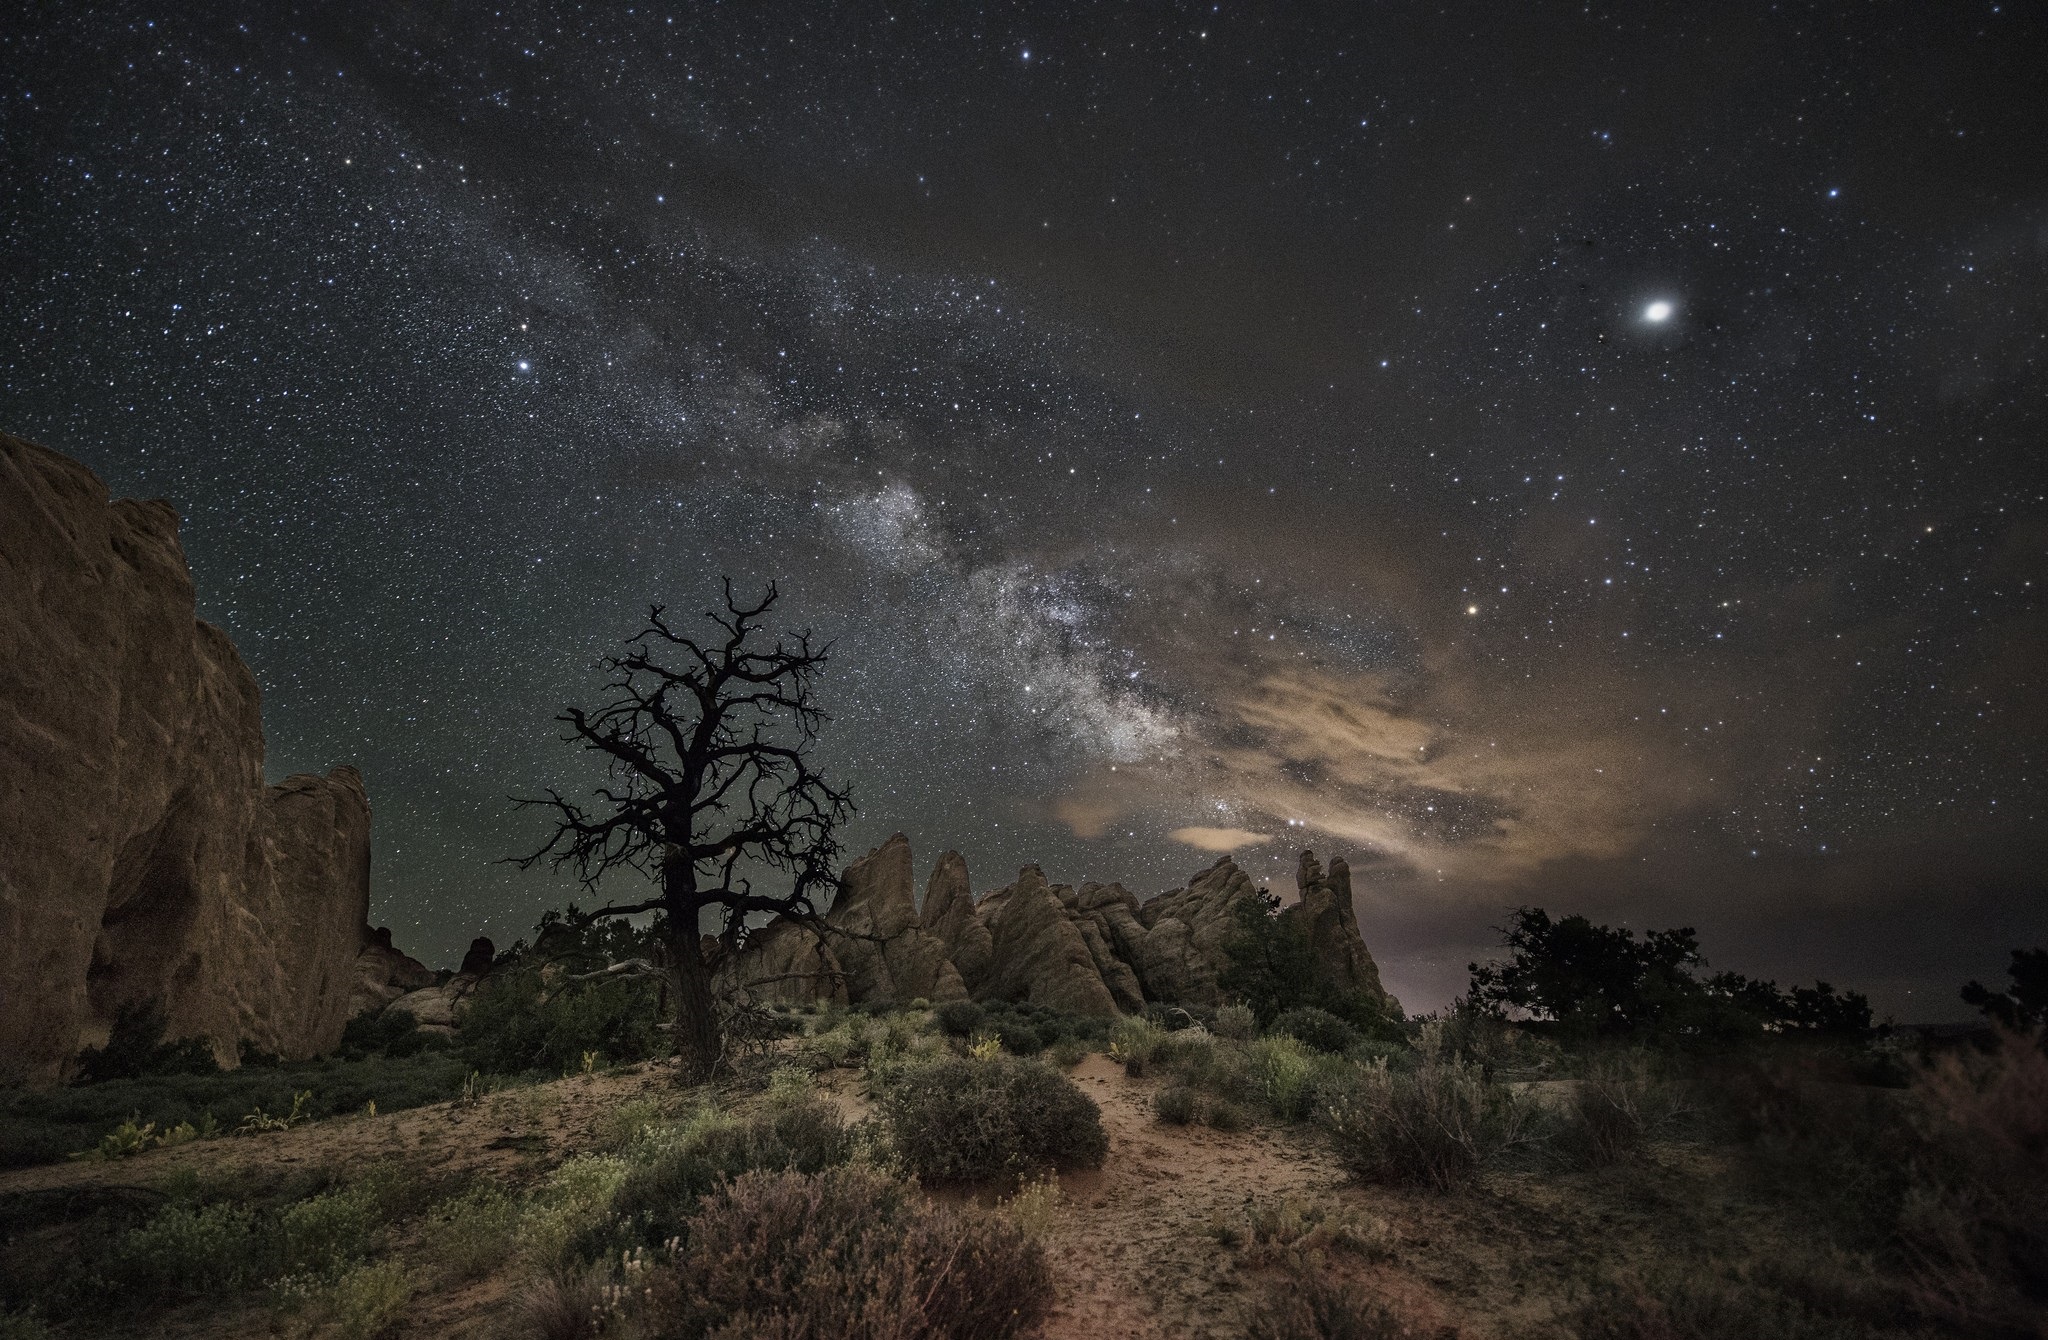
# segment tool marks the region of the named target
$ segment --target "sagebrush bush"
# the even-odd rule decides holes
[[[950,1037],[964,1039],[973,1036],[983,1025],[985,1013],[980,1005],[968,1000],[947,1001],[934,1010],[934,1019],[941,1032]]]
[[[120,1238],[113,1253],[114,1283],[126,1294],[144,1299],[215,1295],[232,1291],[256,1280],[274,1257],[270,1244],[259,1236],[255,1214],[247,1207],[226,1202],[200,1206],[172,1204]]]
[[[279,1219],[284,1271],[291,1273],[336,1274],[366,1255],[384,1221],[374,1187],[358,1185],[323,1193],[289,1206]]]
[[[1289,1271],[1284,1279],[1269,1288],[1261,1305],[1253,1310],[1248,1332],[1249,1340],[1419,1340],[1420,1334],[1359,1286],[1306,1267]]]
[[[1156,1092],[1153,1099],[1154,1112],[1160,1122],[1171,1125],[1187,1125],[1195,1121],[1199,1113],[1199,1102],[1195,1091],[1187,1085],[1175,1083],[1165,1086]]]
[[[816,1175],[751,1173],[723,1186],[705,1201],[677,1254],[639,1267],[615,1297],[651,1340],[695,1340],[699,1337],[831,1337],[835,1340],[1005,1340],[1035,1331],[1054,1297],[1051,1271],[1039,1245],[1004,1215],[928,1206],[901,1184],[869,1170],[839,1169]]]
[[[1678,1112],[1681,1105],[1672,1086],[1654,1079],[1641,1055],[1621,1055],[1598,1059],[1573,1085],[1563,1109],[1554,1119],[1553,1146],[1570,1166],[1592,1168],[1611,1166],[1635,1157],[1649,1138]]]
[[[1470,1179],[1519,1138],[1526,1112],[1506,1089],[1486,1079],[1478,1065],[1453,1061],[1426,1063],[1411,1073],[1397,1073],[1382,1064],[1367,1067],[1325,1103],[1321,1115],[1339,1158],[1362,1181],[1424,1185],[1446,1191]]]
[[[462,1193],[443,1202],[432,1212],[432,1238],[435,1243],[435,1263],[449,1278],[460,1281],[485,1274],[501,1266],[514,1250],[522,1209],[517,1199],[488,1182],[479,1181]]]
[[[604,1235],[613,1218],[613,1199],[628,1175],[628,1165],[622,1158],[608,1155],[578,1155],[559,1165],[537,1191],[523,1218],[517,1236],[518,1248],[542,1268],[557,1269],[573,1266],[590,1254],[594,1245],[607,1244]]]
[[[1245,1049],[1250,1072],[1259,1099],[1272,1114],[1284,1121],[1300,1120],[1310,1115],[1315,1105],[1319,1086],[1317,1081],[1326,1078],[1329,1067],[1305,1046],[1290,1036],[1260,1038]]]
[[[898,1157],[919,1177],[933,1181],[972,1181],[1020,1175],[1045,1168],[1068,1169],[1100,1166],[1108,1148],[1097,1105],[1063,1075],[1043,1064],[1000,1056],[986,1060],[951,1057],[903,1069],[879,1096],[878,1107]]]
[[[1241,1004],[1231,1003],[1219,1007],[1214,1016],[1212,1030],[1217,1036],[1235,1041],[1247,1041],[1259,1035],[1258,1015],[1248,1007]]]
[[[1303,1007],[1285,1011],[1275,1017],[1268,1029],[1269,1033],[1290,1036],[1319,1051],[1342,1055],[1364,1040],[1364,1036],[1350,1023],[1329,1011],[1314,1007]]]
[[[627,1151],[632,1163],[612,1199],[612,1211],[632,1239],[654,1246],[682,1232],[699,1199],[722,1181],[752,1171],[815,1173],[844,1162],[852,1152],[850,1137],[835,1107],[787,1081],[760,1111],[742,1119],[709,1108],[677,1126],[650,1129],[639,1147]]]
[[[386,1333],[405,1312],[413,1294],[414,1281],[402,1262],[388,1260],[355,1266],[315,1293],[309,1301],[309,1309],[315,1318],[328,1324],[342,1340],[371,1340]]]

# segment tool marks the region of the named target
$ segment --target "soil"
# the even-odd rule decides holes
[[[1151,1340],[1241,1337],[1271,1289],[1285,1285],[1271,1254],[1217,1229],[1245,1226],[1252,1211],[1287,1203],[1364,1225],[1376,1244],[1370,1252],[1331,1248],[1315,1267],[1355,1279],[1405,1319],[1417,1335],[1509,1340],[1549,1333],[1572,1281],[1640,1259],[1680,1259],[1718,1226],[1742,1220],[1740,1208],[1715,1199],[1725,1180],[1696,1150],[1664,1149],[1652,1165],[1625,1173],[1564,1178],[1496,1174],[1455,1196],[1354,1186],[1311,1127],[1254,1126],[1237,1131],[1160,1124],[1152,1113],[1153,1082],[1132,1079],[1106,1057],[1093,1053],[1069,1073],[1100,1107],[1110,1146],[1103,1168],[1060,1178],[1061,1201],[1046,1243],[1062,1288],[1045,1340]],[[199,1142],[111,1163],[78,1162],[0,1172],[0,1198],[149,1186],[185,1168],[205,1176],[257,1182],[401,1157],[437,1179],[486,1178],[524,1187],[566,1158],[614,1141],[628,1103],[680,1110],[702,1097],[675,1088],[667,1066],[655,1064],[493,1093],[471,1104],[445,1103],[387,1115],[342,1117],[264,1135]],[[469,1285],[421,1290],[395,1335],[423,1340],[475,1340],[521,1334],[511,1313],[517,1281],[510,1271]],[[231,1316],[178,1314],[156,1319],[150,1334],[255,1338],[289,1333],[267,1308],[253,1305]],[[819,1086],[850,1121],[870,1111],[856,1071],[821,1074]],[[744,1105],[749,1090],[735,1086],[719,1101]]]

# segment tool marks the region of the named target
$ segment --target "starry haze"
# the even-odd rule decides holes
[[[1902,1020],[1956,1018],[1960,980],[1992,977],[2048,923],[2044,582],[2048,582],[2048,26],[2032,6],[1338,6],[364,5],[44,6],[0,32],[0,425],[86,461],[120,494],[175,503],[205,616],[225,626],[262,683],[271,775],[357,763],[375,807],[374,916],[428,962],[451,961],[476,932],[507,942],[575,894],[567,879],[493,863],[536,844],[546,821],[505,798],[593,779],[552,721],[652,602],[703,609],[722,576],[782,583],[786,621],[836,639],[823,763],[861,805],[852,850],[906,830],[922,864],[957,846],[984,890],[1037,860],[1054,880],[1118,879],[1145,897],[1228,852],[1282,889],[1302,846],[1353,860],[1366,939],[1411,1010],[1443,1005],[1518,902],[1644,927],[1695,924],[1716,967],[1858,987]]]

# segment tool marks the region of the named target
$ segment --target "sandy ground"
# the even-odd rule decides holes
[[[1668,1167],[1662,1194],[1638,1181],[1621,1188],[1500,1175],[1457,1197],[1354,1187],[1311,1128],[1257,1126],[1237,1132],[1160,1125],[1152,1115],[1153,1082],[1132,1079],[1099,1053],[1083,1060],[1070,1075],[1101,1107],[1110,1147],[1102,1169],[1061,1178],[1061,1206],[1047,1243],[1062,1288],[1046,1340],[1153,1340],[1238,1337],[1281,1273],[1248,1244],[1219,1242],[1215,1223],[1245,1224],[1249,1211],[1289,1201],[1373,1226],[1374,1252],[1328,1251],[1319,1267],[1352,1278],[1389,1304],[1422,1335],[1484,1340],[1544,1334],[1555,1313],[1560,1282],[1641,1248],[1664,1251],[1723,1212],[1695,1199],[1713,1170]],[[442,1104],[376,1117],[346,1116],[283,1132],[197,1143],[113,1163],[72,1163],[0,1172],[0,1195],[88,1193],[99,1187],[147,1187],[186,1167],[210,1177],[277,1178],[297,1170],[346,1169],[400,1157],[438,1178],[484,1177],[523,1187],[566,1158],[615,1136],[622,1107],[651,1101],[678,1112],[700,1097],[675,1089],[667,1066],[650,1065],[490,1094],[473,1105]],[[475,1340],[519,1334],[508,1313],[515,1271],[470,1284],[422,1289],[396,1335],[424,1340]],[[165,1316],[153,1335],[253,1337],[284,1334],[268,1309],[255,1305],[233,1316]],[[851,1122],[870,1112],[857,1071],[821,1074],[819,1086]],[[745,1102],[738,1087],[721,1099]]]

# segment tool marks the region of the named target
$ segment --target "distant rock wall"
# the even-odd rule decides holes
[[[743,950],[720,967],[721,988],[748,991],[756,1002],[906,1003],[914,999],[1016,1000],[1099,1017],[1136,1012],[1152,1001],[1214,1007],[1225,998],[1218,980],[1228,963],[1223,947],[1237,931],[1239,907],[1257,895],[1255,883],[1226,856],[1191,878],[1189,884],[1141,903],[1119,884],[1051,885],[1038,866],[1025,866],[1014,883],[975,900],[961,854],[946,851],[933,868],[921,914],[912,900],[912,854],[907,838],[899,834],[848,868],[821,933],[780,918],[753,932]],[[1305,920],[1322,969],[1339,988],[1401,1008],[1385,991],[1358,928],[1346,864],[1339,858],[1325,872],[1312,853],[1303,852],[1298,880],[1302,900],[1281,915]]]
[[[241,1041],[289,1058],[319,1053],[337,1043],[357,987],[368,905],[370,812],[361,776],[347,766],[265,787],[258,687],[224,632],[195,618],[194,586],[177,538],[178,518],[167,502],[110,501],[106,485],[78,462],[0,433],[0,992],[0,1074],[42,1083],[60,1078],[79,1049],[102,1043],[123,1008],[160,1001],[170,1039],[205,1037],[230,1064]]]

